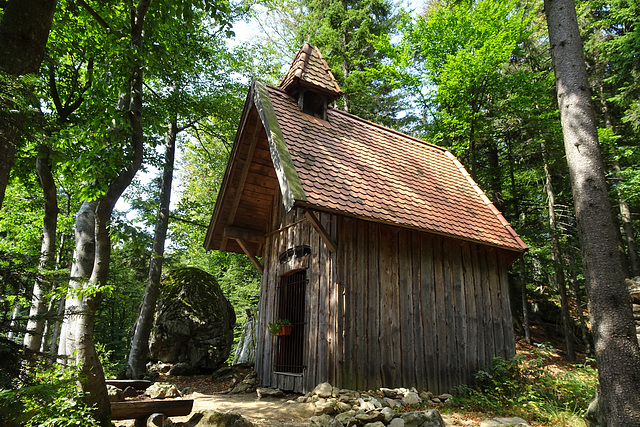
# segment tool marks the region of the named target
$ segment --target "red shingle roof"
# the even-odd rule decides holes
[[[293,94],[299,85],[313,88],[328,95],[330,102],[341,96],[342,92],[329,67],[317,48],[306,44],[299,50],[288,71],[283,78],[279,87]]]
[[[359,217],[433,232],[481,242],[518,251],[526,250],[526,246],[471,178],[454,156],[447,150],[334,109],[329,109],[326,121],[302,113],[297,107],[296,101],[288,94],[276,88],[269,87],[268,92],[273,109],[306,198],[304,204]]]

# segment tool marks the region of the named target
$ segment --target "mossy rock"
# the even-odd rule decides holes
[[[194,372],[210,372],[220,367],[228,358],[233,340],[233,331],[236,319],[233,307],[223,294],[219,285],[213,276],[204,271],[194,267],[188,267],[169,272],[163,279],[154,326],[150,339],[149,351],[151,359],[167,363],[185,363],[192,367]]]

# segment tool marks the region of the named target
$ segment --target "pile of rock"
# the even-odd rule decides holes
[[[632,300],[633,306],[633,313],[636,325],[636,333],[639,344],[640,342],[640,275],[631,279],[626,279],[626,283],[629,288]]]
[[[183,395],[177,387],[170,383],[157,382],[142,391],[136,390],[133,386],[128,386],[124,389],[107,383],[107,390],[110,402],[117,402],[126,400],[128,398],[137,397],[141,394],[146,397],[153,399],[175,398],[180,397]]]
[[[429,392],[420,392],[415,389],[398,388],[394,389],[382,388],[376,391],[361,392],[333,387],[328,383],[321,383],[313,391],[296,399],[300,403],[312,403],[315,408],[315,416],[311,422],[311,426],[360,426],[375,427],[386,426],[399,427],[403,426],[438,427],[445,425],[438,411],[434,409],[406,412],[399,412],[395,410],[401,408],[405,411],[412,408],[427,405],[441,405],[453,397],[449,394],[435,395]]]

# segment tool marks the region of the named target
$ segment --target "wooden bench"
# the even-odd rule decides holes
[[[162,426],[166,417],[177,416],[185,416],[191,413],[193,406],[193,399],[169,400],[157,399],[155,400],[136,400],[120,402],[111,402],[111,419],[116,420],[135,419],[135,426],[140,426],[155,425]]]

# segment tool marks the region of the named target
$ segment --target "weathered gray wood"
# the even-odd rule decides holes
[[[326,378],[328,382],[335,384],[334,345],[335,333],[336,335],[335,326],[335,289],[331,275],[331,261],[336,251],[324,251],[323,255],[324,257],[322,267],[322,276],[323,286],[326,290],[326,321],[327,337],[326,335],[327,367]],[[335,242],[331,236],[332,218],[332,214],[323,214],[321,218],[321,224],[327,234],[328,238]]]
[[[470,384],[473,379],[473,375],[477,370],[477,349],[478,345],[477,338],[478,330],[477,323],[476,300],[474,276],[474,266],[471,260],[471,248],[472,244],[465,242],[462,247],[462,259],[464,275],[464,287],[466,306],[466,319],[467,325],[465,341],[467,363],[466,367],[467,371],[464,379],[465,383]]]
[[[315,214],[308,209],[305,214],[310,223],[318,232],[320,236],[331,252],[336,252],[337,248],[336,244],[333,240],[329,235],[325,228]]]
[[[401,372],[401,383],[410,386],[415,386],[416,382],[415,369],[415,351],[416,343],[413,335],[416,328],[416,324],[414,316],[413,295],[413,278],[411,238],[412,232],[403,228],[398,235],[398,285],[397,289],[399,304],[399,314],[398,312],[400,347],[403,350],[400,352]]]
[[[368,327],[367,336],[368,342],[366,348],[368,354],[367,363],[364,369],[372,389],[377,389],[382,387],[382,380],[380,368],[382,362],[380,355],[382,351],[380,338],[382,321],[381,302],[380,267],[380,251],[379,224],[369,223],[367,229],[368,243],[367,272],[368,302],[367,306],[368,316]]]
[[[193,400],[189,399],[174,400],[159,399],[155,400],[134,401],[116,402],[111,402],[111,420],[117,420],[146,418],[155,413],[161,413],[168,417],[175,416],[184,416],[189,415],[193,407]]]
[[[492,299],[491,312],[492,329],[494,330],[494,338],[496,342],[495,347],[496,355],[503,357],[507,353],[506,349],[504,336],[505,336],[503,323],[502,322],[502,291],[500,287],[499,280],[497,257],[496,250],[492,248],[487,251],[488,256],[489,280],[493,291],[491,295]]]
[[[507,266],[500,265],[506,261],[498,255],[498,274],[500,281],[502,297],[502,319],[505,337],[505,358],[512,357],[515,353],[515,339],[512,320],[510,304],[509,284],[508,281]]]
[[[264,273],[264,268],[261,262],[257,258],[251,249],[243,239],[239,238],[235,238],[236,241],[254,265],[261,275]]]
[[[420,275],[420,285],[422,293],[421,305],[422,307],[422,334],[424,342],[424,361],[426,369],[427,381],[426,390],[434,391],[439,390],[438,379],[438,357],[437,353],[438,337],[436,331],[437,318],[434,270],[433,251],[433,239],[426,234],[422,234],[420,241],[421,260]]]
[[[425,336],[423,326],[423,320],[421,278],[421,259],[422,255],[421,248],[421,233],[411,233],[411,244],[410,251],[411,255],[412,277],[412,299],[414,320],[411,328],[412,332],[413,348],[413,364],[415,372],[415,387],[424,390],[428,389],[426,381],[426,367],[424,345]]]
[[[465,376],[466,367],[467,363],[466,358],[466,352],[464,346],[464,342],[466,335],[466,314],[465,295],[463,289],[463,277],[461,253],[461,241],[451,241],[449,256],[451,263],[453,284],[454,304],[453,303],[454,311],[455,326],[454,331],[455,347],[454,351],[457,357],[457,362],[455,362],[457,368],[453,370],[452,385],[457,385],[466,381]]]
[[[477,329],[476,337],[476,363],[475,370],[479,370],[486,367],[485,348],[486,350],[485,337],[485,329],[483,303],[482,274],[482,265],[480,262],[480,258],[481,248],[474,244],[474,250],[471,251],[471,261],[473,265],[474,296],[475,300],[476,325]]]
[[[435,284],[435,291],[436,301],[434,309],[436,313],[436,329],[434,332],[437,337],[437,344],[436,348],[437,356],[437,362],[438,390],[446,390],[448,385],[448,379],[447,365],[449,355],[447,345],[446,305],[447,303],[445,291],[443,254],[442,238],[438,236],[433,239],[433,245]]]

